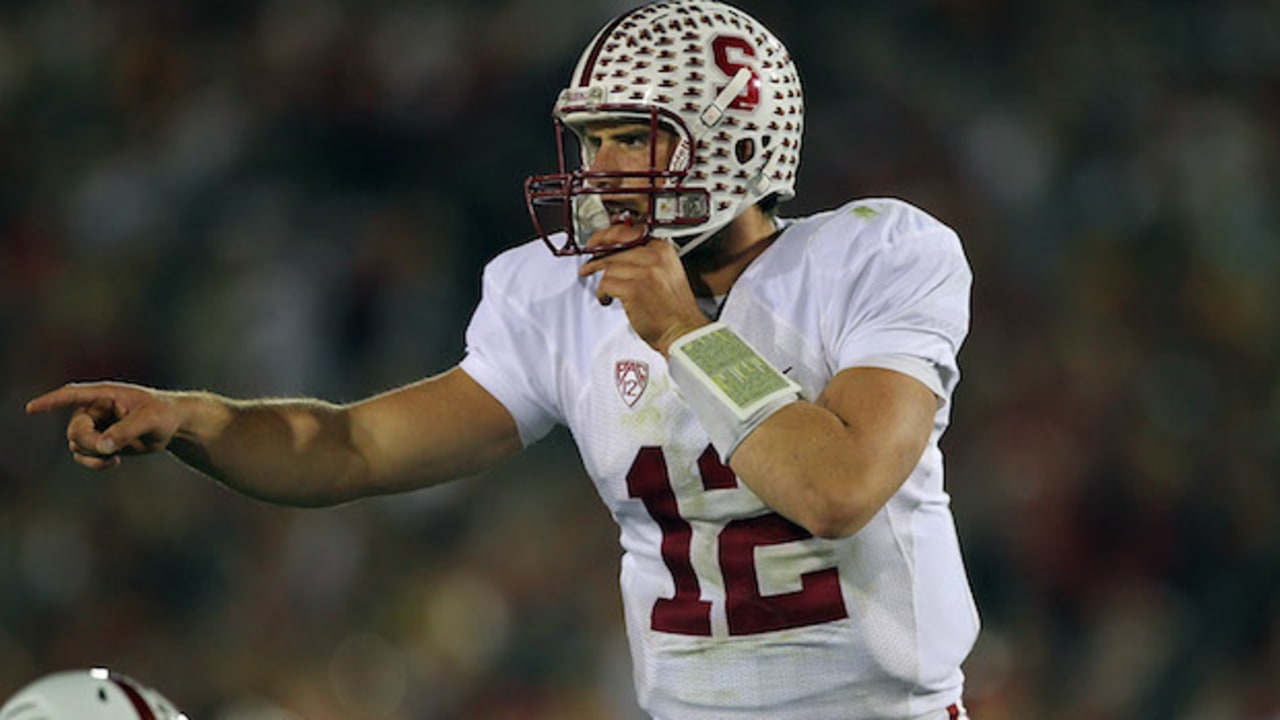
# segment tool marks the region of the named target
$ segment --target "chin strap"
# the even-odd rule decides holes
[[[760,171],[747,181],[746,186],[747,191],[737,203],[732,212],[731,217],[736,218],[748,207],[763,198],[768,189],[768,180],[776,169],[781,154],[774,151],[769,153],[769,157]],[[684,244],[677,243],[678,255],[683,256],[704,243],[722,229],[723,225],[702,232]]]

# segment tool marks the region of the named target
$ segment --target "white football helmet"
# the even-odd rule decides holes
[[[536,231],[556,255],[606,252],[626,248],[654,236],[672,239],[684,255],[757,202],[772,195],[782,201],[793,197],[805,111],[799,78],[786,48],[766,27],[739,9],[714,0],[667,0],[638,7],[613,20],[597,34],[579,60],[568,88],[560,93],[553,112],[559,156],[559,172],[529,177],[525,186],[527,206]],[[590,171],[594,153],[581,137],[584,124],[600,121],[642,122],[650,125],[650,148],[655,148],[659,128],[675,133],[677,144],[668,167],[656,167],[652,150],[649,170],[633,173]],[[641,187],[627,186],[626,193],[649,196],[647,217],[637,218],[647,230],[639,240],[624,245],[584,248],[591,235],[611,222],[601,196],[623,180],[639,178]],[[562,244],[553,242],[542,221],[548,205],[568,235]],[[565,126],[578,135],[579,169],[571,170],[566,159]]]
[[[19,690],[0,709],[0,720],[186,720],[186,716],[177,710],[172,703],[153,689],[143,685],[126,676],[103,669],[56,672],[39,678]]]

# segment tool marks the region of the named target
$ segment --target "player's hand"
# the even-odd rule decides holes
[[[684,334],[709,323],[698,307],[683,266],[674,245],[663,239],[652,238],[647,243],[622,251],[594,258],[580,268],[579,275],[584,277],[600,273],[597,296],[603,302],[615,298],[622,303],[633,328],[651,347],[666,356],[669,345]],[[616,225],[601,231],[610,232]]]
[[[72,408],[72,414],[67,426],[67,436],[73,460],[86,467],[99,470],[119,466],[123,456],[149,453],[165,449],[179,428],[181,420],[173,394],[124,383],[72,383],[31,400],[26,406],[27,414],[34,414]]]

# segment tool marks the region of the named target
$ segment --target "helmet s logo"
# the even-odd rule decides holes
[[[733,78],[741,68],[747,68],[751,73],[751,78],[742,93],[730,104],[728,108],[750,112],[756,109],[760,101],[760,89],[761,83],[759,75],[755,68],[743,61],[745,57],[755,57],[756,53],[751,43],[741,37],[729,35],[718,35],[711,41],[716,65],[727,78]],[[730,57],[730,51],[734,51],[734,57]]]
[[[622,360],[615,363],[615,384],[622,399],[629,407],[633,407],[643,394],[646,388],[649,375],[649,369],[646,362],[634,360]]]

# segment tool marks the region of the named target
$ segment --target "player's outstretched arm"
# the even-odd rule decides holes
[[[167,391],[120,383],[73,383],[31,400],[26,407],[29,414],[71,408],[66,437],[74,460],[92,470],[119,466],[123,457],[167,450],[184,462],[247,495],[278,504],[305,506],[330,505],[365,496],[408,490],[480,472],[516,452],[521,446],[516,426],[505,408],[461,370],[454,370],[351,405],[336,405],[316,400],[234,400],[209,393]]]

